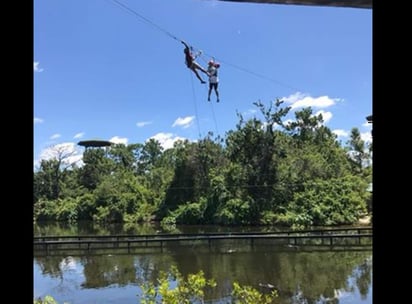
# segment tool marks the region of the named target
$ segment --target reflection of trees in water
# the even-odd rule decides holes
[[[76,259],[70,256],[65,257],[57,256],[54,257],[51,256],[47,257],[40,257],[35,259],[35,263],[38,265],[41,270],[42,274],[47,275],[57,280],[58,278],[57,285],[50,289],[62,294],[70,292],[76,284],[75,279],[67,279],[67,274],[73,270],[73,268],[76,268]]]
[[[362,299],[366,299],[368,294],[369,288],[371,286],[372,282],[372,258],[367,258],[369,259],[365,259],[363,263],[359,265],[357,269],[354,272],[354,276],[356,284]]]
[[[153,282],[155,285],[157,282],[157,278],[159,278],[160,272],[169,270],[170,265],[174,264],[173,258],[169,255],[160,253],[158,254],[139,255],[135,258],[136,276],[137,284],[140,286],[149,281]]]
[[[115,284],[120,286],[133,285],[141,285],[147,281],[153,281],[155,282],[159,275],[160,271],[167,271],[172,263],[170,255],[160,254],[152,254],[150,255],[141,255],[137,256],[127,255],[88,256],[82,258],[81,261],[84,267],[84,271],[85,281],[80,285],[84,288],[97,288],[106,287]]]
[[[33,227],[34,233],[35,236],[54,235],[62,236],[65,235],[104,235],[127,234],[155,234],[157,229],[158,229],[158,225],[148,224],[130,225],[126,227],[122,224],[101,224],[95,223],[91,221],[79,221],[76,225],[65,222],[36,222]]]
[[[56,235],[76,235],[78,231],[77,227],[73,225],[66,222],[52,222],[54,223],[46,222],[36,222],[33,227],[33,230],[34,236]]]
[[[309,253],[289,252],[277,253],[265,252],[221,254],[193,254],[175,255],[175,259],[182,274],[192,273],[202,269],[208,278],[215,278],[217,282],[217,287],[206,294],[209,299],[215,299],[230,294],[232,281],[236,281],[243,285],[250,285],[263,292],[267,292],[271,289],[263,287],[273,285],[279,292],[279,303],[305,303],[309,304],[316,303],[339,303],[337,290],[353,291],[355,287],[350,284],[348,279],[354,275],[354,269],[358,269],[355,279],[358,288],[366,298],[371,284],[371,263],[365,265],[364,260],[370,256],[371,252],[315,252]]]
[[[35,263],[38,265],[41,270],[42,274],[47,275],[54,278],[62,278],[63,274],[63,270],[61,268],[62,257],[55,257],[49,256],[51,257],[39,257],[35,259]]]
[[[320,252],[316,253],[281,253],[279,254],[273,269],[277,274],[273,279],[280,292],[280,297],[285,304],[291,297],[296,299],[295,303],[338,303],[337,294],[337,290],[353,291],[354,287],[350,285],[348,280],[353,274],[353,270],[363,263],[366,257],[370,257],[370,253],[360,252]],[[365,286],[365,298],[370,285],[369,281]],[[364,270],[370,274],[370,268]]]
[[[125,255],[121,256],[112,256],[108,255],[106,256],[87,256],[82,258],[81,261],[84,267],[84,271],[85,281],[80,285],[84,288],[99,288],[108,286],[114,284],[121,286],[136,283],[136,277],[134,267],[133,257]]]
[[[218,299],[231,294],[232,284],[235,280],[242,285],[249,285],[263,292],[270,291],[266,286],[273,286],[278,290],[279,296],[277,304],[286,304],[339,303],[337,292],[342,291],[354,292],[357,288],[363,299],[367,298],[372,281],[372,263],[371,252],[272,252],[268,251],[217,253],[196,251],[196,248],[186,248],[167,250],[167,253],[155,253],[135,255],[107,255],[85,256],[73,261],[83,265],[84,280],[81,284],[82,288],[101,288],[116,284],[120,286],[131,285],[139,286],[148,281],[156,283],[161,271],[168,271],[171,265],[176,265],[181,273],[185,276],[190,273],[196,273],[200,270],[204,271],[206,278],[214,278],[217,283],[217,287],[206,291],[206,300]],[[43,274],[58,278],[63,278],[65,260],[60,257],[40,257],[35,259]]]

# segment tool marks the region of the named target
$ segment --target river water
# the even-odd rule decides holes
[[[262,292],[267,292],[270,285],[275,287],[279,295],[277,303],[282,304],[314,303],[357,304],[372,304],[372,249],[335,251],[328,250],[312,251],[297,250],[283,251],[271,246],[258,246],[250,250],[238,250],[230,244],[221,243],[219,250],[208,251],[196,246],[168,247],[163,250],[136,254],[120,254],[116,253],[67,255],[37,256],[33,257],[34,297],[52,296],[61,304],[65,303],[76,304],[108,303],[139,304],[140,287],[144,283],[150,281],[155,283],[161,271],[168,271],[171,265],[175,265],[184,276],[203,270],[207,278],[214,278],[218,284],[215,288],[206,290],[206,303],[230,303],[230,295],[233,281],[254,287]],[[97,235],[130,233],[135,234],[150,234],[159,231],[160,227],[152,226],[125,227],[123,226],[97,227],[89,223],[75,226],[54,224],[36,225],[34,229],[35,235]],[[232,228],[224,227],[176,227],[181,232],[259,231],[254,227]]]

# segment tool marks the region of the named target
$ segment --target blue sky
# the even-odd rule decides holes
[[[312,105],[314,113],[322,112],[325,124],[338,135],[342,143],[346,143],[351,128],[358,127],[365,141],[370,141],[371,125],[366,122],[366,116],[372,114],[372,10],[364,9],[226,2],[213,0],[59,0],[34,0],[34,135],[34,167],[40,159],[52,157],[56,150],[65,149],[74,157],[80,158],[84,148],[76,144],[81,140],[98,139],[127,144],[144,142],[150,138],[157,138],[166,149],[177,139],[199,140],[210,131],[224,137],[228,130],[234,130],[238,121],[237,112],[242,113],[245,119],[260,116],[252,102],[259,101],[268,105],[279,97],[293,108],[288,118],[293,118],[293,111]],[[219,71],[220,104],[212,91],[211,102],[207,101],[208,84],[202,84],[184,64],[183,46],[179,40],[184,40],[202,53],[197,60],[204,68],[211,57],[221,63]]]

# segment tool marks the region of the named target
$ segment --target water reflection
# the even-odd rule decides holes
[[[183,275],[203,270],[207,278],[214,278],[217,283],[216,289],[206,290],[207,303],[228,303],[234,280],[243,285],[250,285],[266,293],[272,288],[277,288],[279,295],[278,304],[308,304],[331,303],[372,304],[372,251],[323,251],[303,252],[299,250],[289,251],[278,251],[273,247],[267,246],[250,250],[226,250],[230,247],[222,243],[222,250],[198,250],[197,246],[190,247],[168,246],[165,251],[137,254],[118,254],[34,257],[34,297],[42,297],[50,293],[59,303],[84,304],[96,303],[103,304],[113,303],[132,304],[139,303],[140,286],[145,282],[150,281],[155,283],[161,271],[166,271],[175,264]],[[75,227],[63,224],[35,226],[35,235],[90,235],[125,234],[151,234],[162,229],[158,226],[150,225],[125,228],[118,225],[102,227],[87,222]],[[181,227],[180,231],[185,233],[196,232],[225,232],[231,228],[217,227]],[[245,228],[241,231],[256,231],[256,228]]]
[[[111,224],[101,225],[88,221],[82,221],[75,225],[63,222],[42,222],[34,224],[34,236],[53,236],[57,235],[61,236],[66,235],[103,235],[126,234],[146,234],[165,233],[171,231],[164,231],[159,223],[126,225],[128,224]],[[275,227],[256,227],[250,226],[234,227],[210,225],[203,225],[199,226],[193,225],[187,226],[177,226],[173,233],[202,233],[225,232],[244,232],[259,231],[263,232],[268,231],[276,231],[287,230],[287,228]]]
[[[360,295],[359,303],[371,303],[372,269],[372,258],[370,252],[287,252],[279,253],[264,252],[221,254],[195,253],[197,252],[184,250],[171,253],[157,253],[141,255],[104,255],[73,257],[40,257],[34,259],[35,266],[35,277],[34,284],[35,296],[40,296],[49,293],[64,301],[68,300],[56,290],[51,290],[43,283],[47,277],[63,286],[65,280],[70,276],[70,283],[78,287],[74,290],[101,289],[110,287],[113,295],[122,287],[135,286],[135,295],[130,299],[130,303],[138,303],[136,296],[140,290],[138,286],[147,281],[156,282],[160,271],[167,271],[171,265],[176,265],[183,274],[194,273],[202,269],[208,278],[215,278],[217,282],[217,287],[207,291],[207,300],[220,299],[230,294],[233,280],[245,285],[250,285],[264,291],[273,285],[279,292],[279,303],[339,303],[339,294],[346,293],[356,293]],[[82,295],[74,293],[69,295],[78,303],[82,303]]]

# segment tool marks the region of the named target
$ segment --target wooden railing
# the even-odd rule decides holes
[[[342,228],[292,231],[260,232],[205,233],[199,234],[158,234],[136,235],[88,235],[66,236],[37,236],[33,238],[34,252],[41,252],[76,250],[84,250],[88,251],[102,249],[106,249],[126,250],[130,253],[132,249],[156,247],[163,249],[164,245],[174,243],[178,245],[206,243],[210,248],[215,241],[234,240],[247,240],[252,248],[257,245],[281,245],[292,246],[296,248],[303,246],[372,246],[373,231],[371,227],[356,227],[354,228]]]

